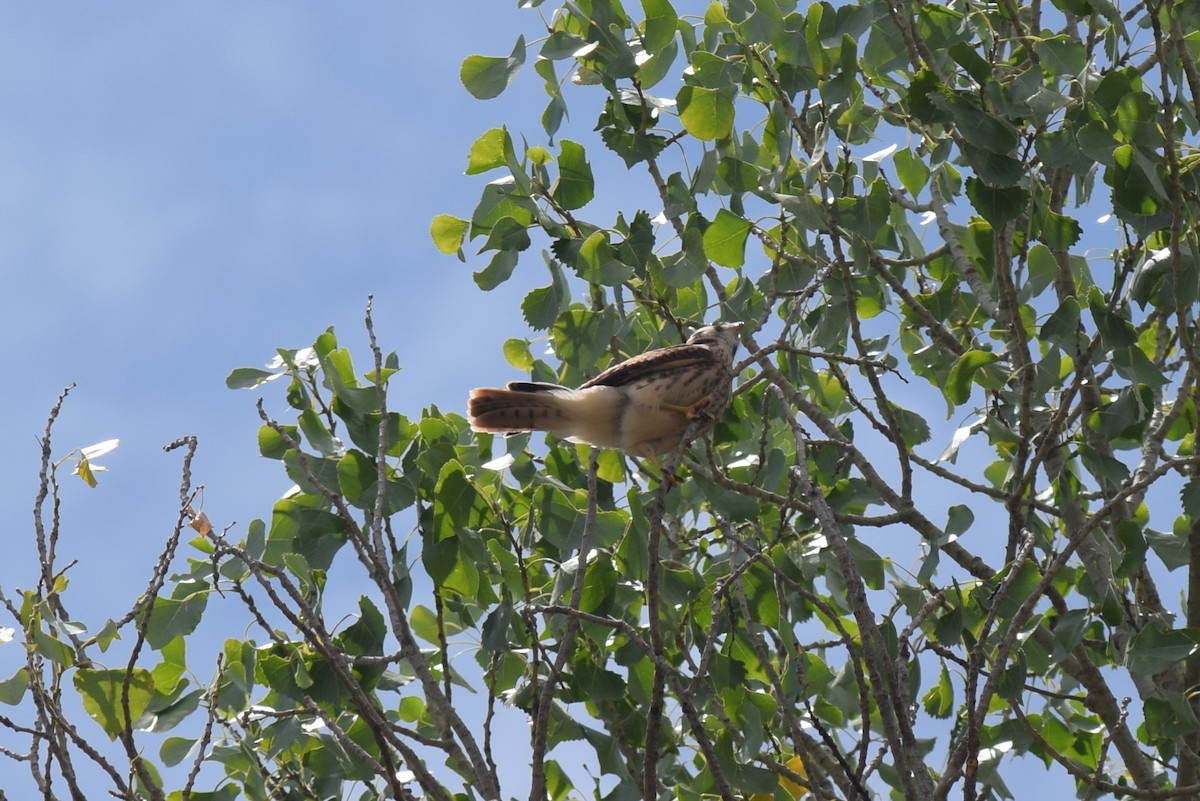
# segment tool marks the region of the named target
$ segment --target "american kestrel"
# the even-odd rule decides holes
[[[507,433],[540,430],[568,440],[622,450],[630,454],[651,458],[676,448],[696,417],[703,414],[702,422],[692,430],[697,437],[712,428],[731,400],[733,359],[743,323],[719,323],[697,329],[684,344],[653,350],[614,365],[575,389],[551,383],[510,381],[505,389],[478,388],[469,392],[468,415],[472,431]]]

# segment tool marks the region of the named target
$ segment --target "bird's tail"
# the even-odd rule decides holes
[[[554,385],[525,382],[517,385],[520,389],[477,388],[471,391],[468,401],[468,418],[473,431],[508,433],[538,430],[555,432],[563,423],[567,415],[561,395],[571,390]]]

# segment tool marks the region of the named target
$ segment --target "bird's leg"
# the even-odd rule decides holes
[[[652,463],[658,471],[658,478],[659,482],[666,481],[669,485],[674,486],[678,480],[674,473],[668,474],[654,452],[650,449],[646,443],[642,443],[637,446],[638,455]]]
[[[711,402],[711,396],[706,394],[701,399],[694,403],[687,406],[676,404],[662,404],[661,408],[672,411],[678,412],[684,415],[686,419],[691,420],[702,413],[703,409]]]

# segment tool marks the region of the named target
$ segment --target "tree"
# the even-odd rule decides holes
[[[26,669],[0,686],[0,700],[28,706],[32,747],[30,765],[49,798],[54,776],[71,784],[76,760],[101,762],[119,797],[165,797],[156,764],[192,763],[181,798],[509,797],[502,763],[529,760],[529,798],[1012,798],[1004,778],[1024,761],[1071,778],[1082,798],[1186,798],[1200,793],[1200,730],[1194,693],[1200,682],[1200,482],[1196,481],[1197,186],[1189,138],[1198,132],[1200,9],[1194,2],[1139,4],[1123,12],[1103,0],[945,5],[727,0],[682,18],[668,0],[643,0],[638,17],[613,0],[576,0],[544,15],[546,35],[501,57],[468,57],[461,79],[477,98],[500,96],[532,53],[549,99],[537,145],[502,128],[483,133],[470,151],[467,174],[494,176],[469,219],[438,215],[431,234],[447,254],[477,243],[490,260],[474,277],[485,291],[532,267],[536,239],[550,282],[527,293],[520,311],[555,355],[539,360],[527,339],[502,344],[511,366],[537,380],[577,383],[626,356],[682,339],[689,324],[719,318],[746,322],[735,399],[710,440],[666,461],[676,480],[656,481],[622,455],[559,442],[471,435],[461,414],[430,408],[411,421],[386,391],[400,360],[373,340],[365,377],[329,330],[309,349],[279,351],[293,421],[265,417],[258,444],[298,486],[244,532],[218,530],[195,508],[186,447],[179,522],[143,599],[128,617],[89,634],[68,623],[50,546],[38,590],[5,602],[30,650]],[[246,615],[252,634],[230,639],[210,682],[188,675],[183,646],[219,594]],[[61,695],[72,688],[122,755],[106,758],[66,719]],[[355,588],[359,613],[348,623],[326,615],[323,602],[337,581]],[[591,105],[597,134],[557,139],[569,101]],[[137,632],[126,662],[98,667],[115,631]],[[506,707],[527,715],[519,761],[511,730],[498,731]],[[167,576],[186,525],[199,531],[183,571]],[[150,757],[147,732],[190,726]],[[587,221],[605,191],[615,193],[616,219]],[[594,778],[560,755],[570,744],[592,755]],[[257,387],[274,373],[238,369],[229,385]],[[42,496],[57,498],[47,430]],[[193,790],[202,762],[221,771],[204,793]],[[37,541],[53,543],[52,519]]]

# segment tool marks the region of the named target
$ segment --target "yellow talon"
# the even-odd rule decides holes
[[[697,402],[689,406],[684,406],[676,404],[662,404],[662,408],[672,411],[676,411],[684,415],[686,419],[691,420],[701,413],[704,408],[711,402],[711,395],[705,395]]]

